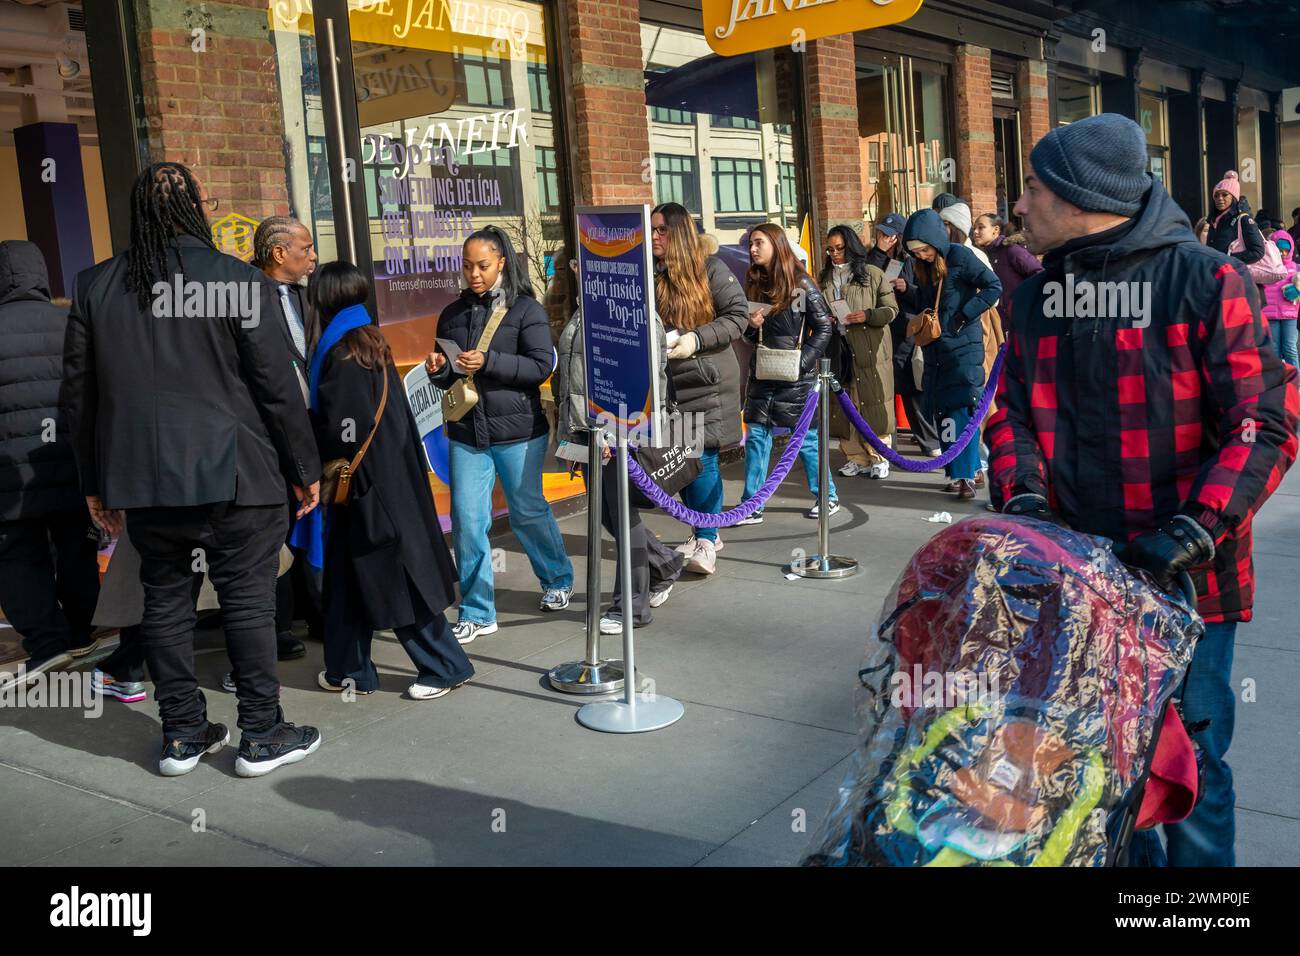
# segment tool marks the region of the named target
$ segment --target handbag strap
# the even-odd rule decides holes
[[[498,307],[493,312],[485,326],[476,347],[476,351],[486,351],[489,347],[492,339],[498,330],[508,312],[505,307]]]
[[[936,318],[938,318],[940,302],[944,279],[941,278],[937,287],[934,311]]]
[[[355,475],[374,438],[386,407],[389,389],[388,374],[388,368],[386,364],[383,368],[383,384],[381,400],[376,413],[373,426],[364,443],[349,465],[350,474]]]

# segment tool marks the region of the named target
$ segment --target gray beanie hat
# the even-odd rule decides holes
[[[1132,120],[1119,114],[1102,113],[1053,129],[1038,142],[1031,152],[1030,161],[1035,173],[1054,194],[1085,211],[1108,212],[1125,216],[1136,215],[1153,180],[1147,172],[1147,141],[1142,129]]]

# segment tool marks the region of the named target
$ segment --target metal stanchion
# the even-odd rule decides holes
[[[830,474],[829,459],[829,440],[832,393],[831,360],[823,358],[820,364],[819,380],[820,384],[819,463],[819,519],[818,554],[804,559],[789,566],[789,572],[809,579],[836,579],[849,577],[857,573],[859,566],[855,559],[830,554],[830,534],[829,495]]]
[[[674,723],[684,715],[683,705],[677,700],[653,694],[637,695],[635,678],[624,681],[624,700],[597,702],[583,706],[576,715],[579,722],[590,729],[612,733],[637,733],[661,729]],[[631,579],[630,506],[627,435],[620,430],[617,443],[619,506],[618,510],[619,532],[619,561],[622,569],[621,586],[625,674],[635,675],[634,642],[634,614]]]
[[[599,431],[589,432],[589,457],[585,476],[588,488],[587,648],[584,660],[560,664],[546,675],[552,687],[563,692],[581,695],[599,695],[616,693],[624,688],[624,663],[619,660],[601,660],[599,656],[601,588],[602,493],[602,445]]]

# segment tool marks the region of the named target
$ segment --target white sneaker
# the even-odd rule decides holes
[[[658,591],[653,591],[649,594],[648,603],[651,608],[657,608],[663,605],[668,599],[673,589],[673,585],[671,583],[668,587]]]
[[[471,643],[479,636],[486,636],[498,632],[498,624],[494,622],[487,624],[480,624],[468,621],[462,621],[453,626],[453,633],[459,643],[463,645]]]
[[[884,479],[889,477],[890,471],[889,464],[886,460],[872,465],[870,471],[870,478],[875,479]]]
[[[620,619],[616,619],[608,617],[601,617],[599,624],[599,630],[602,635],[613,635],[622,634],[623,630],[623,621]]]
[[[838,473],[842,476],[847,477],[855,477],[865,473],[870,469],[866,466],[851,460],[840,468]]]
[[[716,569],[716,548],[713,542],[706,539],[697,539],[695,551],[685,564],[684,570],[709,575],[713,574]]]
[[[451,687],[434,687],[417,683],[414,683],[408,687],[408,695],[415,700],[433,700],[444,696],[450,693],[455,688]]]
[[[820,517],[820,502],[815,500],[812,507],[805,515],[806,518],[815,520]],[[837,499],[831,499],[829,503],[828,515],[833,516],[839,512],[841,507]]]
[[[694,553],[698,539],[693,536],[673,549],[682,555],[689,560]],[[720,534],[719,534],[715,542],[715,551],[719,552],[724,549],[724,544]]]

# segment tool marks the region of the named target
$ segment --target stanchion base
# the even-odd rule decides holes
[[[837,579],[850,577],[860,570],[858,562],[854,559],[848,557],[831,555],[826,557],[818,556],[809,556],[798,566],[790,565],[785,568],[785,572],[811,579]]]
[[[594,665],[585,661],[570,662],[559,665],[547,673],[548,681],[555,690],[569,694],[594,696],[622,692],[625,685],[624,661],[620,660],[605,660]]]
[[[593,730],[609,733],[637,733],[653,731],[669,726],[680,720],[684,713],[684,706],[677,700],[661,696],[650,698],[637,698],[633,706],[622,700],[591,703],[578,710],[576,719],[584,726]]]

